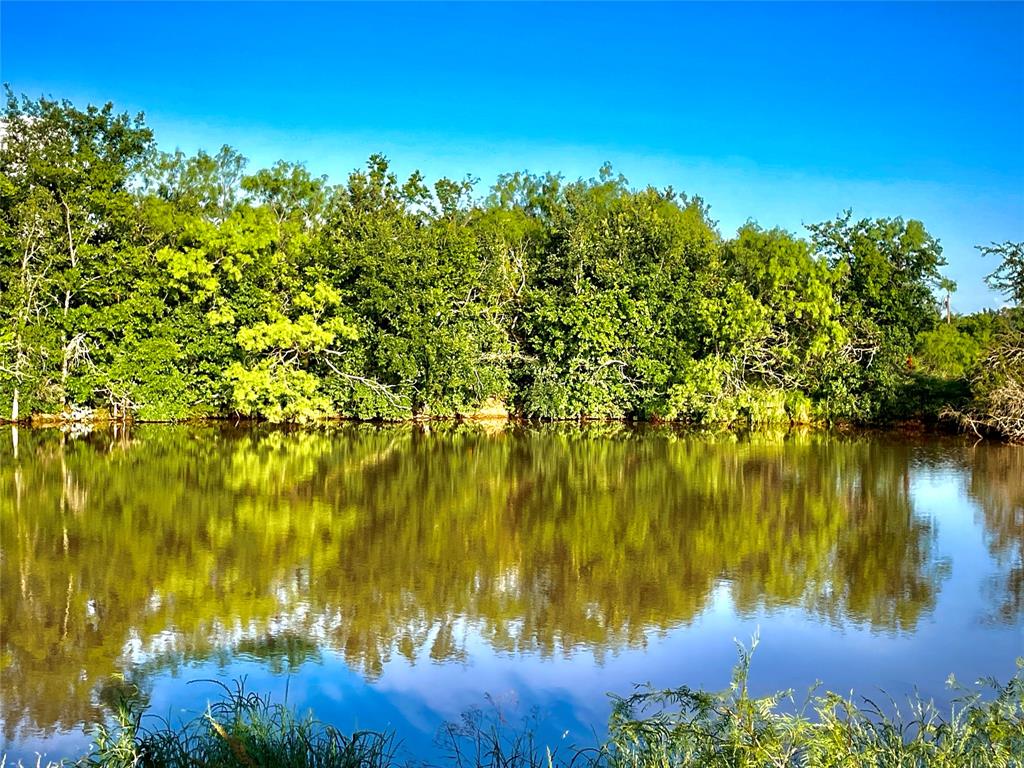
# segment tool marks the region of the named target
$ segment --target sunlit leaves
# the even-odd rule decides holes
[[[919,221],[898,219],[853,220],[851,214],[811,227],[811,240],[748,223],[731,239],[718,232],[705,201],[666,189],[634,189],[607,164],[593,178],[567,181],[555,174],[505,173],[482,200],[471,178],[428,181],[418,171],[401,181],[380,154],[337,187],[298,164],[282,162],[247,174],[247,160],[227,145],[214,154],[155,153],[145,125],[108,107],[80,110],[68,103],[8,98],[0,192],[5,214],[0,226],[0,314],[14,330],[0,338],[0,404],[6,412],[18,392],[27,413],[85,405],[142,416],[137,379],[126,370],[128,355],[154,350],[155,360],[137,359],[139,371],[157,371],[168,348],[192,402],[151,403],[166,388],[154,387],[146,397],[146,414],[238,414],[278,419],[336,415],[386,419],[470,414],[484,403],[500,403],[521,415],[557,419],[598,417],[759,422],[814,418],[871,420],[899,408],[916,344],[938,349],[928,335],[937,318],[932,288],[941,284],[941,250]],[[1012,278],[1012,258],[997,273]]]
[[[237,362],[228,367],[225,374],[232,387],[232,406],[240,412],[249,416],[262,416],[272,422],[294,421],[303,422],[330,415],[330,400],[319,391],[319,379],[298,367],[294,361],[261,360],[249,369]]]

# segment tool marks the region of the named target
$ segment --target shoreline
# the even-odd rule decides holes
[[[529,417],[512,414],[501,416],[456,415],[450,416],[419,416],[402,419],[361,419],[357,417],[336,416],[301,422],[275,422],[260,418],[227,416],[203,416],[174,420],[116,419],[104,416],[86,419],[67,419],[55,414],[35,414],[29,418],[16,421],[0,418],[0,427],[11,427],[31,430],[64,429],[72,431],[141,426],[207,426],[224,425],[249,428],[268,427],[289,430],[313,429],[328,426],[352,425],[385,427],[445,425],[472,425],[495,429],[511,426],[519,427],[616,425],[629,428],[664,428],[695,433],[737,434],[776,431],[813,433],[930,435],[952,437],[969,437],[969,433],[951,419],[903,419],[879,423],[781,421],[752,423],[742,421],[703,423],[678,420],[612,418],[608,417],[550,418]],[[981,439],[989,442],[1010,443],[997,435],[988,435]]]

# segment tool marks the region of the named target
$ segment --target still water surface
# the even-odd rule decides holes
[[[236,681],[297,705],[342,728],[397,729],[408,753],[429,755],[438,726],[477,706],[514,722],[538,712],[541,736],[554,743],[591,743],[609,714],[607,691],[626,693],[638,682],[723,688],[736,658],[734,642],[761,633],[751,679],[755,693],[822,682],[834,690],[901,696],[915,689],[948,703],[945,678],[1009,677],[1024,645],[1024,449],[938,438],[815,434],[695,435],[662,428],[591,427],[348,426],[306,431],[216,426],[148,426],[71,438],[51,429],[0,433],[0,752],[16,758],[77,756],[86,748],[88,726],[103,719],[124,685],[138,686],[154,712],[172,720],[201,713],[217,689],[208,680]]]

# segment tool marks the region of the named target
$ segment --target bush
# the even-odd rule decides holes
[[[1006,330],[980,367],[972,383],[973,401],[967,413],[948,411],[966,426],[974,430],[977,434],[992,433],[1014,442],[1024,442],[1024,329],[1019,327]]]

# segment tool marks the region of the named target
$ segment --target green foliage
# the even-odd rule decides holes
[[[920,221],[897,218],[853,221],[849,211],[844,217],[810,227],[815,248],[843,275],[838,296],[848,319],[871,323],[909,340],[934,325],[937,316],[931,289],[938,286],[941,275],[937,269],[945,264],[938,242],[929,235]]]
[[[943,323],[936,326],[933,330],[922,333],[917,340],[917,362],[922,371],[947,379],[962,379],[971,374],[980,362],[991,342],[992,332],[992,323],[985,321],[993,316],[983,314],[959,319],[954,323]]]
[[[320,390],[320,383],[316,376],[301,369],[292,361],[261,360],[252,367],[246,367],[239,363],[233,363],[224,374],[232,386],[231,402],[234,409],[243,414],[254,417],[261,416],[272,422],[296,421],[305,422],[330,415],[330,401]]]
[[[703,410],[679,410],[693,400],[672,390],[704,390],[707,381],[689,381],[691,368],[708,369],[701,361],[725,348],[731,350],[742,340],[751,303],[739,292],[729,296],[730,285],[721,271],[719,237],[710,224],[703,202],[652,189],[634,192],[607,170],[599,178],[558,188],[545,207],[550,224],[546,250],[538,254],[523,301],[523,364],[518,368],[522,409],[528,415],[557,418],[616,417],[704,418]]]
[[[602,748],[602,764],[614,768],[645,768],[649,766],[693,766],[702,768],[760,766],[920,766],[951,768],[964,765],[1018,767],[1024,763],[1024,662],[1019,659],[1017,673],[1004,685],[985,680],[977,689],[961,689],[961,699],[947,717],[931,702],[915,698],[908,702],[908,716],[884,711],[868,699],[862,702],[830,692],[819,694],[813,690],[799,703],[790,690],[756,698],[748,690],[750,655],[743,647],[728,691],[713,694],[684,687],[662,691],[644,690],[624,698],[615,697],[608,740]]]
[[[825,362],[842,356],[848,335],[842,323],[836,288],[839,273],[813,254],[808,243],[780,230],[765,231],[749,223],[739,231],[736,239],[727,244],[727,264],[730,270],[762,308],[758,324],[752,326],[750,341],[744,351],[744,360],[749,376],[793,390],[813,391],[826,375]]]
[[[232,689],[222,684],[223,696],[209,705],[205,713],[176,727],[148,728],[142,724],[144,710],[137,697],[126,697],[119,702],[115,726],[96,728],[93,751],[75,764],[83,768],[191,768],[195,766],[215,766],[219,768],[381,768],[395,764],[393,738],[387,735],[362,730],[347,737],[332,726],[317,722],[310,713],[300,717],[293,708],[244,690],[243,680]]]
[[[401,182],[379,154],[335,188],[302,166],[283,162],[248,174],[246,159],[226,145],[214,154],[157,154],[141,118],[44,99],[19,101],[8,91],[0,163],[0,407],[17,419],[79,406],[100,407],[120,418],[175,419],[220,413],[294,422],[336,416],[384,419],[461,415],[498,401],[524,417],[553,419],[616,418],[752,424],[819,419],[871,421],[909,413],[900,403],[912,380],[916,351],[928,375],[959,379],[985,354],[987,336],[940,327],[933,289],[955,289],[939,272],[942,250],[918,220],[840,218],[810,227],[810,239],[748,223],[731,238],[722,237],[702,199],[653,188],[635,189],[605,165],[595,178],[568,182],[556,175],[504,174],[483,201],[474,197],[473,180],[440,179],[430,187],[418,172]],[[1017,289],[1019,246],[1009,243],[982,250],[1005,257],[990,281],[1013,296]]]
[[[111,104],[79,110],[67,101],[17,99],[8,88],[2,120],[4,127],[0,150],[0,325],[8,330],[0,338],[0,381],[5,399],[12,403],[22,396],[31,410],[60,408],[89,393],[80,376],[89,376],[107,352],[107,341],[122,334],[122,327],[110,321],[137,320],[125,285],[141,267],[145,256],[133,242],[135,198],[130,188],[153,138],[139,116],[115,115]]]
[[[1019,768],[1024,762],[1024,660],[1019,660],[1016,674],[1005,685],[989,679],[972,688],[958,687],[962,696],[947,716],[931,702],[913,697],[904,716],[894,701],[889,712],[868,701],[812,690],[800,704],[789,690],[755,698],[748,690],[751,654],[740,645],[740,659],[728,690],[718,693],[682,687],[666,690],[642,689],[627,697],[614,696],[607,737],[595,747],[574,747],[566,754],[538,742],[529,723],[519,728],[474,710],[441,728],[439,742],[448,754],[444,763],[459,768],[666,768],[735,768],[817,766],[860,766],[940,768]],[[111,768],[182,768],[201,765],[217,768],[306,767],[383,768],[397,765],[393,735],[362,731],[347,736],[307,715],[244,690],[240,682],[202,714],[189,722],[150,729],[142,725],[144,709],[136,697],[121,700],[115,725],[96,728],[92,751],[75,765]]]
[[[932,291],[942,279],[938,268],[945,264],[938,242],[928,234],[921,222],[898,218],[854,221],[848,212],[835,220],[810,227],[814,248],[832,267],[838,280],[835,297],[842,309],[840,320],[850,336],[844,356],[830,364],[832,381],[825,382],[821,389],[829,411],[837,415],[862,420],[876,420],[905,384],[913,365],[914,344],[918,335],[933,328],[939,318]]]
[[[1019,306],[1024,303],[1024,242],[1006,241],[1000,244],[993,243],[989,246],[977,246],[984,256],[999,256],[1001,260],[999,266],[985,278],[987,283],[993,288],[1005,294],[1007,298]]]
[[[108,393],[111,407],[119,406],[131,408],[139,421],[172,421],[184,418],[195,412],[195,405],[190,396],[189,376],[181,370],[182,354],[179,345],[170,339],[154,337],[137,341],[125,340],[114,350],[110,364],[97,374],[102,377],[94,391]]]
[[[361,343],[350,347],[335,361],[336,373],[343,381],[337,395],[342,412],[390,418],[422,415],[451,415],[494,396],[503,400],[508,394],[509,341],[495,299],[502,289],[494,264],[472,231],[473,210],[467,204],[471,184],[440,180],[432,196],[417,173],[401,185],[381,156],[371,157],[366,171],[351,174],[347,186],[337,191],[325,234],[324,255],[333,268],[333,282],[353,316]]]
[[[985,316],[985,331],[991,335],[991,343],[985,346],[985,354],[973,371],[971,376],[972,402],[964,408],[948,408],[945,412],[978,434],[991,434],[1015,442],[1024,442],[1024,308],[1020,305],[1024,295],[1024,244],[1007,242],[979,249],[986,255],[999,255],[1002,260],[996,270],[986,278],[992,287],[1004,292],[1017,305]]]

